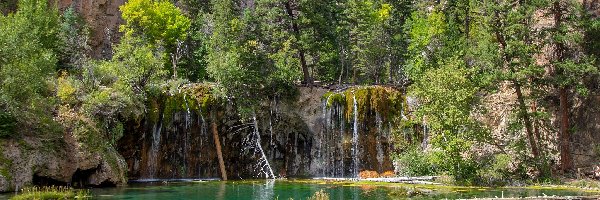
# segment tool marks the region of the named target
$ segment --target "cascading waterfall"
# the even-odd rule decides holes
[[[342,106],[340,105],[337,106],[338,111],[338,115],[339,127],[340,128],[339,133],[340,142],[338,142],[338,147],[340,150],[340,161],[339,161],[341,165],[340,169],[341,173],[341,177],[345,177],[345,164],[344,160],[345,156],[344,146],[345,140],[345,136],[344,132],[345,128],[345,121],[343,115],[342,110],[344,110]]]
[[[185,93],[183,98],[185,103],[186,110],[185,117],[185,126],[184,135],[183,158],[183,162],[184,168],[182,169],[185,169],[184,173],[187,173],[187,166],[188,162],[187,155],[188,146],[189,136],[189,132],[191,124],[191,114],[189,104],[188,106],[187,96]]]
[[[331,103],[330,100],[331,96],[329,96],[323,100],[322,107],[322,127],[321,131],[316,133],[313,139],[315,146],[314,151],[313,149],[314,160],[311,167],[317,172],[319,176],[340,177],[344,177],[345,175],[344,161],[345,153],[344,149],[345,139],[345,125],[344,108],[342,104],[338,103]]]
[[[377,131],[376,142],[377,157],[378,165],[378,171],[383,171],[383,163],[384,155],[383,148],[381,143],[383,135],[382,135],[385,130],[382,130],[383,124],[381,117],[378,112],[375,112],[376,120]]]
[[[359,144],[358,125],[358,107],[357,103],[356,96],[357,95],[353,94],[353,111],[354,117],[353,128],[352,149],[353,169],[353,175],[354,177],[358,177],[359,171],[359,164],[360,164],[358,144]]]
[[[165,117],[161,117],[154,125],[153,129],[151,149],[149,157],[148,169],[149,175],[150,176],[146,178],[155,178],[157,171],[158,159],[158,155],[160,147],[161,138],[162,124],[162,118],[164,118]]]
[[[260,172],[264,173],[266,178],[275,178],[273,171],[270,165],[261,145],[261,141],[258,126],[255,113],[254,115],[253,113],[254,136],[255,144],[255,148],[261,155],[258,166],[262,171]],[[266,171],[263,169],[267,168],[268,170]]]

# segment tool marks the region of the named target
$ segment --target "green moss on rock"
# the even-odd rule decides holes
[[[397,117],[400,117],[403,112],[407,112],[406,99],[402,92],[390,87],[376,86],[355,86],[340,92],[327,92],[323,97],[327,102],[327,107],[330,107],[334,105],[341,105],[344,109],[345,118],[349,121],[354,120],[354,102],[356,98],[358,120],[364,120],[368,114],[378,113],[382,118],[385,121],[391,120]]]

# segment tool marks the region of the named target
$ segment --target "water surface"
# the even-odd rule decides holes
[[[378,200],[385,199],[404,199],[409,197],[413,199],[452,199],[475,198],[516,197],[547,196],[590,196],[598,194],[592,192],[572,189],[544,188],[476,188],[399,184],[380,184],[349,182],[338,182],[307,180],[256,180],[254,181],[230,181],[224,182],[216,181],[194,182],[175,182],[131,183],[128,187],[97,189],[92,190],[95,199],[116,199],[139,200],[166,199],[205,199],[228,200],[248,200],[279,199],[286,200],[290,198],[297,199],[306,199],[318,191],[322,190],[328,193],[331,199],[368,199]]]

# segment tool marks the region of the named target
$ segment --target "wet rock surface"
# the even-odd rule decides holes
[[[276,176],[297,177],[329,176],[334,177],[356,177],[354,171],[371,170],[382,172],[392,170],[392,163],[390,158],[392,147],[389,141],[390,131],[388,123],[383,124],[378,113],[365,106],[364,117],[355,122],[351,114],[347,118],[345,106],[340,104],[328,105],[324,96],[330,89],[301,87],[298,96],[292,100],[281,101],[275,98],[263,103],[261,110],[257,111],[257,121],[261,144],[270,165]],[[148,117],[138,124],[128,124],[125,136],[119,142],[118,148],[128,164],[129,179],[219,178],[219,170],[215,145],[209,127],[213,119],[217,121],[226,169],[230,179],[263,178],[265,167],[259,164],[259,156],[257,146],[250,144],[255,139],[253,134],[254,128],[251,120],[241,118],[235,109],[229,104],[218,109],[199,111],[199,106],[192,106],[198,102],[190,101],[190,96],[175,95],[156,101],[158,117]],[[355,126],[358,137],[357,143],[352,143]],[[173,110],[173,101],[179,101]],[[352,153],[356,147],[356,156]],[[361,161],[356,164],[355,159]]]

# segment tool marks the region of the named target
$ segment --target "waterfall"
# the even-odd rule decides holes
[[[199,116],[200,114],[199,121],[200,119],[199,124],[201,124],[200,134],[200,148],[204,147],[203,146],[203,139],[208,137],[208,127],[205,119],[200,108],[201,108],[201,105],[199,105]],[[202,178],[202,175],[200,165],[198,168],[198,178]],[[198,154],[199,158],[198,160],[202,160],[202,153]],[[201,151],[199,152],[202,152],[202,148]],[[200,122],[201,120],[201,123]]]
[[[379,167],[378,171],[383,172],[383,165],[384,155],[383,148],[381,142],[383,136],[382,135],[384,130],[382,130],[382,125],[383,123],[381,117],[378,112],[375,112],[376,124],[377,128],[376,145],[377,155],[378,167]]]
[[[357,95],[353,94],[353,112],[354,116],[353,129],[352,148],[353,166],[353,175],[354,177],[358,177],[359,171],[359,164],[360,162],[358,152],[359,154],[358,146],[359,142],[358,141],[359,137],[358,132],[358,112],[356,96]]]
[[[160,118],[154,125],[153,129],[151,149],[149,157],[149,161],[148,166],[149,177],[147,178],[155,178],[157,170],[158,155],[160,147],[161,138],[162,124],[162,118]]]
[[[253,114],[253,124],[255,129],[254,134],[256,144],[256,147],[261,155],[261,157],[259,163],[259,167],[263,170],[262,173],[264,173],[266,178],[275,178],[273,171],[263,150],[261,145],[261,141],[259,132],[258,125],[256,118],[256,114]],[[268,170],[269,171],[264,171],[265,166]]]
[[[184,174],[182,175],[187,175],[187,170],[188,172],[187,166],[188,162],[187,157],[188,144],[189,136],[189,132],[191,124],[191,116],[190,107],[189,107],[186,94],[184,94],[184,100],[186,109],[185,120],[184,139],[183,137],[184,142],[183,151],[183,158]]]
[[[340,142],[338,142],[339,147],[340,151],[339,156],[340,154],[340,161],[339,161],[341,165],[340,169],[341,173],[340,175],[341,177],[345,177],[345,153],[344,149],[345,137],[345,124],[344,115],[342,111],[345,110],[341,105],[337,105],[338,112],[339,130],[339,134]]]

